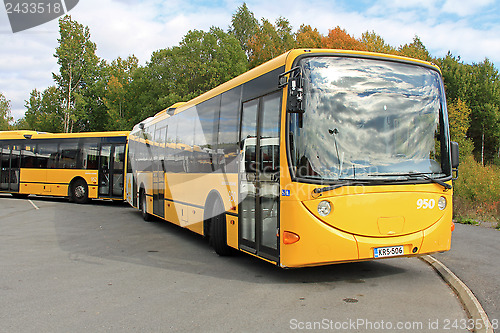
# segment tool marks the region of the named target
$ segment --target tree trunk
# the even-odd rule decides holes
[[[483,127],[482,135],[481,150],[481,165],[484,166],[484,125]]]

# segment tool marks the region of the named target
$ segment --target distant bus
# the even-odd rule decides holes
[[[127,202],[141,210],[145,219],[156,216],[206,236],[218,254],[227,255],[236,249],[283,267],[300,267],[401,256],[408,257],[450,249],[452,229],[452,180],[458,167],[458,145],[450,142],[445,94],[440,70],[434,64],[402,57],[364,52],[319,49],[315,50],[293,50],[249,71],[186,103],[175,105],[136,125],[130,133],[127,180]]]
[[[85,203],[94,198],[124,200],[124,186],[125,156],[128,132],[106,132],[62,134],[42,133],[31,131],[5,131],[0,133],[0,193],[10,193],[16,197],[26,197],[30,195],[64,196],[77,203]]]

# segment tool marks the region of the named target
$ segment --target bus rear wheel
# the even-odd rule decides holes
[[[212,214],[210,225],[210,236],[209,240],[210,244],[219,256],[229,256],[233,254],[232,248],[227,245],[226,215],[224,211],[224,206],[220,200],[216,200],[212,209]]]
[[[79,204],[84,204],[89,202],[90,200],[88,196],[88,187],[87,183],[83,180],[81,179],[77,179],[73,184],[71,188],[71,200]]]
[[[152,221],[152,215],[148,213],[147,212],[147,206],[146,195],[144,191],[141,191],[140,198],[140,206],[141,214],[143,218],[143,220],[148,222],[151,221]]]
[[[26,199],[28,198],[29,194],[13,193],[10,194],[15,198],[20,199]]]

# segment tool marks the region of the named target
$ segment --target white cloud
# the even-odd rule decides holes
[[[494,0],[476,0],[472,1],[454,0],[447,0],[443,6],[443,11],[461,16],[468,16],[475,15],[485,7],[489,6],[495,2]]]

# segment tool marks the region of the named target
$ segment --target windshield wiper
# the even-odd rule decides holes
[[[387,173],[373,174],[368,176],[388,176],[415,177],[421,177],[425,179],[429,180],[444,187],[446,190],[452,189],[452,186],[438,179],[432,177],[427,174],[429,173],[419,173],[412,172],[408,173]]]
[[[320,188],[315,188],[313,191],[313,193],[317,194],[321,194],[321,193],[333,190],[346,186],[352,186],[363,185],[367,183],[366,181],[360,181],[350,180],[346,180],[348,181],[342,183],[329,186]]]
[[[431,177],[428,175],[424,173],[410,173],[409,176],[420,176],[426,179],[438,184],[442,186],[447,190],[452,189],[452,185],[446,183],[438,179]]]

